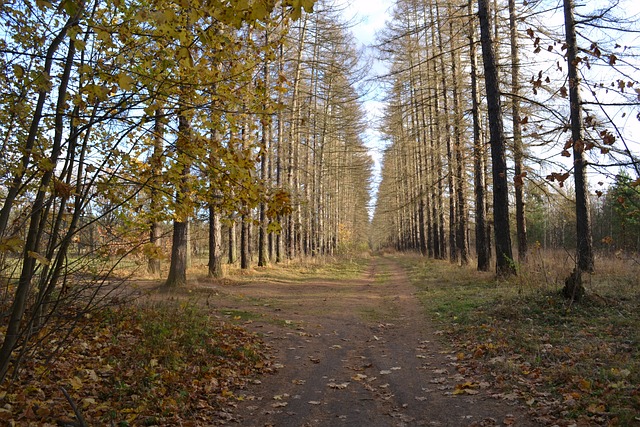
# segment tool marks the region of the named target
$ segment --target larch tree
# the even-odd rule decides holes
[[[492,164],[493,192],[493,218],[496,254],[496,272],[498,276],[508,276],[516,273],[512,252],[510,230],[508,179],[507,175],[506,146],[501,106],[498,70],[495,56],[488,0],[478,0],[478,14],[480,22],[482,52],[485,75],[485,83],[488,108],[487,112],[489,122],[490,140]]]

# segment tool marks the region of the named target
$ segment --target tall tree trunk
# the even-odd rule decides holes
[[[452,85],[452,91],[454,119],[454,140],[456,187],[456,238],[455,238],[457,257],[458,262],[462,265],[468,264],[467,217],[465,197],[465,173],[462,136],[463,115],[461,97],[459,85],[462,80],[462,76],[459,70],[460,57],[455,37],[454,22],[450,20],[449,29],[452,53],[452,62],[451,69],[453,78]],[[455,173],[452,168],[451,173]]]
[[[488,0],[478,0],[478,12],[480,21],[481,37],[485,76],[489,123],[492,164],[493,192],[494,230],[496,250],[496,272],[498,276],[508,276],[516,273],[512,254],[510,230],[507,169],[506,160],[506,147],[502,116],[498,72],[490,26]]]
[[[571,122],[571,137],[573,149],[574,167],[574,178],[576,197],[576,207],[577,259],[575,272],[565,281],[564,295],[568,298],[579,300],[584,292],[581,277],[581,272],[592,272],[594,268],[594,261],[592,237],[586,170],[586,161],[584,153],[584,131],[582,121],[582,112],[580,90],[580,79],[578,73],[578,63],[577,59],[578,49],[575,29],[574,0],[564,0],[564,10],[567,53]]]
[[[515,174],[514,178],[516,214],[516,229],[518,248],[518,259],[520,263],[525,263],[527,259],[527,238],[524,196],[523,149],[520,110],[520,94],[519,73],[520,67],[515,4],[515,0],[509,0],[508,4],[509,10],[509,14],[511,57],[512,112],[513,134],[513,147]]]
[[[435,259],[444,259],[446,256],[446,247],[444,227],[443,196],[443,188],[441,176],[442,171],[441,142],[443,131],[440,118],[441,111],[440,104],[440,90],[438,80],[438,70],[437,61],[432,61],[432,74],[430,78],[434,85],[432,92],[432,97],[433,103],[430,103],[430,123],[432,123],[430,131],[431,137],[431,188],[432,208],[434,255]],[[430,21],[431,34],[430,34],[432,46],[437,46],[436,35],[435,15],[431,4],[430,11],[431,23]]]
[[[209,192],[208,216],[209,221],[208,230],[208,245],[209,249],[208,258],[208,277],[215,278],[221,278],[224,274],[222,267],[222,215],[218,200],[221,194],[216,186],[215,176],[211,176]],[[210,174],[216,174],[214,166],[218,164],[217,151],[221,143],[220,130],[214,129],[211,136],[211,151],[209,156],[210,168]]]
[[[262,135],[261,148],[261,179],[264,186],[268,181],[268,156],[271,149],[271,116],[267,114],[263,114],[261,118]],[[267,266],[269,253],[268,252],[267,220],[266,215],[267,205],[266,201],[261,201],[259,208],[259,220],[258,243],[258,266],[262,267]],[[265,58],[263,68],[263,74],[266,97],[264,106],[265,111],[268,111],[271,87],[270,82],[269,59]],[[269,37],[269,25],[265,29],[265,45],[268,46],[270,42]]]
[[[446,172],[448,190],[449,194],[448,200],[449,216],[448,227],[449,259],[452,263],[457,261],[456,240],[456,189],[454,181],[454,155],[452,147],[452,136],[450,115],[449,108],[449,85],[447,81],[447,73],[445,67],[445,55],[443,37],[443,31],[440,16],[440,6],[437,0],[434,0],[436,26],[438,38],[438,51],[442,92],[443,109],[441,115],[444,119],[444,133],[446,141],[447,174]],[[453,51],[450,58],[453,62]]]
[[[228,264],[234,264],[237,259],[237,235],[236,230],[237,222],[235,218],[231,218],[229,226],[228,235]]]
[[[164,113],[162,109],[158,108],[155,113],[154,140],[153,151],[149,161],[151,166],[150,193],[150,207],[152,218],[149,233],[149,242],[153,247],[148,257],[148,261],[147,270],[149,274],[155,275],[159,275],[161,266],[160,261],[160,252],[161,222],[155,218],[160,213],[161,207],[160,199],[161,195],[160,191],[162,171],[163,155],[164,126],[163,117]]]
[[[283,184],[282,179],[283,172],[284,142],[284,118],[283,109],[279,108],[277,112],[277,123],[276,154],[276,160],[275,171],[276,187],[281,189]],[[284,256],[283,239],[284,229],[283,225],[284,217],[281,215],[278,216],[278,221],[280,228],[275,237],[275,263],[282,263]],[[284,75],[284,44],[281,43],[278,56],[278,71],[279,75]],[[283,105],[283,98],[282,91],[278,91],[278,104]]]
[[[476,43],[476,33],[475,18],[473,14],[472,2],[468,2],[468,9],[470,18],[469,31],[470,52],[471,70],[470,68],[471,77],[472,109],[474,144],[474,185],[475,207],[475,216],[476,220],[475,225],[475,242],[477,261],[477,269],[480,271],[489,271],[490,267],[490,256],[489,243],[487,239],[486,203],[484,154],[485,148],[483,133],[481,128],[479,88],[478,83]]]

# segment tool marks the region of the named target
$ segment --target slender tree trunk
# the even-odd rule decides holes
[[[152,218],[149,235],[150,237],[149,242],[153,249],[148,257],[148,261],[147,270],[149,274],[156,275],[160,275],[160,252],[161,222],[155,218],[161,211],[160,200],[161,195],[159,189],[161,185],[164,130],[163,115],[163,110],[159,108],[155,113],[154,143],[153,150],[150,160],[151,172],[152,176],[150,180],[150,206]]]
[[[452,56],[452,62],[451,69],[453,78],[452,85],[452,91],[454,119],[454,140],[456,187],[456,238],[455,238],[457,257],[458,262],[462,265],[468,264],[467,218],[465,195],[465,182],[466,184],[463,150],[462,133],[463,115],[461,97],[459,85],[462,80],[462,76],[459,70],[460,57],[455,38],[454,23],[452,20],[449,25],[449,30],[451,42]],[[455,173],[452,168],[451,173]]]
[[[261,150],[261,180],[265,185],[268,181],[268,154],[271,149],[271,115],[264,114],[261,118],[262,133]],[[267,205],[264,201],[260,203],[259,212],[258,251],[258,266],[262,267],[267,266],[269,254],[268,251],[267,220],[266,215]],[[265,57],[263,68],[263,75],[265,88],[265,93],[269,94],[271,90],[270,80],[269,61]],[[268,25],[265,31],[265,45],[269,46],[269,30]],[[268,100],[265,100],[265,111],[269,107]]]
[[[43,88],[39,90],[35,108],[23,150],[21,150],[22,156],[20,163],[21,166],[15,174],[4,198],[4,202],[0,212],[0,236],[4,236],[13,206],[22,186],[25,174],[29,169],[33,148],[37,139],[41,121],[43,116],[43,110],[49,91]],[[66,37],[69,29],[77,25],[80,17],[83,12],[83,8],[79,8],[75,16],[70,18],[51,42],[47,50],[44,67],[42,73],[45,75],[50,75],[57,50]],[[0,375],[0,382],[4,379]]]
[[[276,158],[275,173],[276,184],[277,188],[282,188],[283,183],[282,180],[283,171],[284,141],[284,115],[282,109],[278,109],[277,116]],[[280,214],[278,217],[278,222],[280,226],[280,230],[275,237],[275,263],[282,263],[284,256],[283,239],[284,229],[283,225],[284,217]],[[284,44],[280,45],[278,60],[278,69],[279,75],[283,75],[284,71]],[[282,91],[278,91],[278,104],[283,105],[283,98]]]
[[[482,49],[483,55],[489,120],[490,140],[492,160],[494,230],[496,245],[496,272],[498,276],[508,276],[516,273],[512,253],[510,231],[508,189],[506,157],[506,145],[502,117],[498,72],[490,26],[488,0],[478,0],[478,12],[480,21]]]
[[[222,233],[221,214],[217,210],[215,204],[209,204],[209,249],[208,276],[214,278],[221,278],[224,274],[222,267]]]
[[[61,78],[59,83],[54,124],[53,142],[49,159],[53,167],[44,171],[31,207],[30,216],[22,257],[22,266],[2,344],[0,348],[0,384],[4,381],[11,362],[11,356],[21,336],[27,301],[37,267],[35,254],[39,254],[43,239],[44,226],[54,195],[50,193],[49,187],[54,179],[55,165],[57,165],[63,148],[62,144],[67,93],[75,52],[75,43],[70,40]],[[0,233],[5,231],[9,215],[24,173],[17,173],[7,195],[0,217]],[[48,54],[53,55],[58,45],[64,37],[68,28],[59,34],[60,40],[56,41],[50,46]],[[40,91],[37,109],[40,108],[40,112],[36,112],[36,116],[43,114],[40,100],[47,96]],[[29,153],[25,153],[21,164],[29,164]],[[47,56],[47,63],[51,60]],[[35,134],[34,139],[31,143],[35,143]],[[77,23],[77,17],[73,21]],[[27,141],[27,147],[31,144]]]
[[[241,234],[240,265],[241,269],[246,269],[250,268],[250,252],[249,248],[250,244],[250,235],[249,226],[250,216],[244,213],[241,218]]]
[[[515,0],[509,0],[509,14],[511,57],[512,108],[513,138],[514,166],[515,170],[514,183],[515,191],[516,223],[518,250],[518,259],[520,263],[525,263],[527,259],[527,236],[525,214],[524,189],[523,152],[523,147],[520,112],[520,102],[519,98],[520,94],[519,73],[520,67],[515,4]]]
[[[563,293],[567,298],[579,300],[584,293],[581,277],[581,272],[592,272],[594,268],[594,261],[592,237],[586,170],[587,165],[584,153],[584,131],[582,121],[582,111],[580,91],[580,79],[578,73],[578,63],[577,59],[578,51],[575,28],[574,11],[574,0],[564,0],[564,11],[567,51],[568,73],[571,122],[571,139],[573,148],[574,168],[574,178],[576,197],[576,206],[577,260],[575,272],[565,281]]]
[[[229,226],[228,235],[228,264],[234,264],[237,259],[237,236],[236,229],[237,221],[233,218],[231,218]]]
[[[489,244],[487,241],[487,224],[486,216],[487,210],[486,206],[484,153],[485,149],[483,134],[481,127],[480,108],[480,102],[478,82],[476,43],[476,35],[475,18],[472,11],[472,2],[469,2],[468,7],[470,19],[469,31],[470,49],[471,73],[472,109],[474,144],[474,185],[475,207],[475,216],[476,220],[475,225],[475,242],[477,261],[477,269],[480,271],[488,271],[490,268],[490,255]]]
[[[446,172],[448,190],[449,194],[448,201],[449,214],[448,229],[449,261],[453,262],[457,262],[456,237],[457,222],[456,209],[456,196],[454,156],[452,145],[452,134],[449,103],[449,84],[447,81],[447,73],[445,67],[445,55],[443,37],[443,31],[440,16],[440,7],[438,0],[434,0],[435,12],[435,20],[438,38],[438,50],[442,91],[443,110],[441,115],[444,119],[444,132],[446,143],[447,173]],[[453,53],[451,53],[451,59],[453,62]]]

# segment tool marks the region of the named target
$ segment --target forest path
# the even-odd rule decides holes
[[[247,326],[260,333],[275,353],[276,372],[261,379],[239,394],[244,397],[230,418],[246,426],[534,426],[523,410],[491,397],[488,389],[475,388],[469,393],[454,394],[455,386],[469,381],[456,370],[456,356],[441,349],[435,327],[428,319],[403,268],[392,258],[372,257],[368,275],[361,279],[333,282],[277,283],[251,283],[240,286],[235,291],[233,313],[259,308],[263,321],[255,320]],[[230,297],[225,286],[224,294]]]

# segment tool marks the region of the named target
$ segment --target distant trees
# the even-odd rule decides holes
[[[624,125],[631,129],[639,117],[627,117],[638,104],[636,81],[631,77],[638,68],[626,38],[637,30],[637,19],[616,15],[620,8],[617,2],[594,6],[566,4],[564,9],[542,2],[478,2],[477,13],[472,1],[465,10],[434,0],[398,0],[393,10],[393,19],[379,37],[380,56],[391,64],[387,79],[388,95],[383,133],[388,141],[374,222],[375,245],[418,250],[437,259],[447,255],[456,262],[456,236],[467,227],[455,206],[469,206],[470,220],[476,227],[470,241],[475,242],[479,270],[487,270],[492,249],[498,274],[516,273],[518,264],[512,255],[511,238],[518,239],[518,262],[526,263],[529,239],[547,246],[576,245],[576,267],[585,272],[593,269],[593,250],[590,234],[601,225],[590,223],[590,214],[599,210],[588,207],[595,194],[607,194],[606,181],[615,175],[606,170],[629,169],[640,178],[637,147]],[[486,180],[487,141],[491,141],[491,178]],[[589,186],[587,175],[600,173],[598,189]],[[560,29],[548,25],[557,17],[568,18]],[[482,39],[482,74],[478,65],[477,42]],[[465,31],[443,31],[451,26]],[[463,134],[460,144],[449,145]],[[470,73],[458,74],[458,69],[468,69]],[[450,229],[448,240],[441,230]],[[513,237],[509,224],[516,223]],[[493,220],[492,234],[486,224]],[[452,67],[442,67],[442,59]],[[461,116],[456,104],[466,113]],[[569,185],[572,174],[576,181]]]

